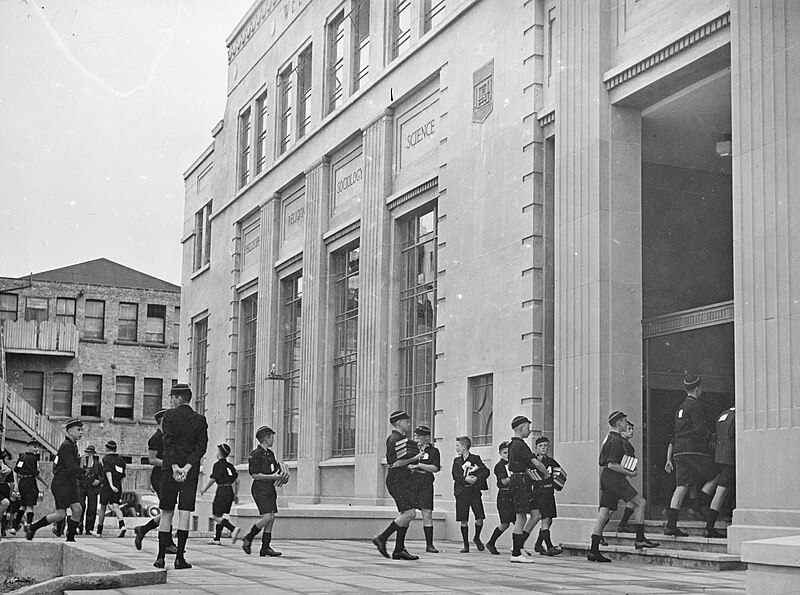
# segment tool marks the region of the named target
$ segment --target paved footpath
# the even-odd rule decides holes
[[[369,541],[324,540],[275,540],[272,545],[284,554],[278,558],[261,558],[256,554],[260,541],[254,542],[253,555],[245,556],[238,543],[234,546],[225,538],[222,546],[207,545],[207,539],[189,539],[187,558],[195,567],[190,570],[176,571],[171,569],[172,556],[168,556],[168,582],[164,585],[97,591],[92,595],[111,595],[214,594],[237,595],[280,593],[462,593],[488,594],[501,593],[559,593],[584,595],[598,593],[683,593],[740,594],[745,592],[745,571],[720,572],[620,562],[597,564],[578,557],[555,557],[535,556],[535,564],[511,564],[507,555],[493,556],[485,551],[459,554],[460,544],[453,542],[439,542],[440,554],[422,554],[417,562],[385,560]],[[77,537],[79,547],[116,558],[137,567],[150,568],[157,549],[156,540],[148,536],[140,553],[134,549],[132,540],[107,537],[101,540]],[[408,549],[415,553],[424,552],[424,543],[409,542]]]

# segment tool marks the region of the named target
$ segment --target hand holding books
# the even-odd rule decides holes
[[[280,477],[274,481],[275,488],[285,485],[289,480],[290,476],[290,472],[288,466],[285,462],[279,462],[279,469],[276,473],[280,473]]]

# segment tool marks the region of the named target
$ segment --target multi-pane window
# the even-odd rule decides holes
[[[24,319],[27,321],[33,321],[40,322],[47,321],[48,317],[48,301],[46,298],[32,297],[27,297],[25,301],[26,303]]]
[[[278,154],[283,154],[288,148],[291,142],[293,120],[292,115],[292,100],[293,96],[292,75],[292,69],[291,64],[279,73],[278,82],[278,112],[279,116],[278,133]]]
[[[17,321],[18,313],[18,296],[14,294],[0,293],[0,322],[7,320]]]
[[[301,333],[302,309],[302,276],[298,275],[283,281],[283,337],[284,391],[283,424],[283,457],[292,460],[297,459],[298,448],[301,347],[300,343]]]
[[[267,92],[265,91],[256,99],[256,141],[255,170],[256,176],[265,169],[267,150],[267,125],[266,127],[268,113],[267,100]]]
[[[493,374],[489,374],[480,376],[469,378],[470,403],[472,412],[472,442],[474,446],[489,445],[492,441],[493,399]]]
[[[354,6],[351,13],[353,50],[352,51],[352,63],[353,93],[361,88],[368,76],[369,72],[369,50],[370,30],[369,26],[370,12],[370,5],[369,0],[354,0]]]
[[[133,377],[125,376],[116,376],[114,416],[116,418],[133,419],[135,379]]]
[[[444,20],[446,3],[446,0],[423,0],[423,32],[428,32]]]
[[[142,419],[152,420],[156,412],[162,408],[163,398],[163,380],[160,378],[144,378],[143,403]]]
[[[334,360],[333,435],[332,455],[335,457],[355,455],[355,423],[358,319],[359,291],[359,247],[346,248],[334,256],[335,285]]]
[[[104,324],[105,302],[98,300],[90,300],[86,299],[85,306],[84,338],[102,339],[104,336]]]
[[[101,413],[101,398],[102,376],[85,374],[82,379],[82,392],[81,415],[82,416],[99,418]]]
[[[56,303],[56,322],[61,323],[75,324],[76,318],[76,300],[73,298],[57,298]]]
[[[420,211],[401,222],[402,252],[402,288],[400,294],[401,321],[400,338],[400,371],[399,375],[400,407],[410,414],[414,427],[418,424],[432,426],[434,407],[436,301],[437,270],[436,251],[437,228],[436,223],[436,209]]]
[[[194,323],[194,347],[193,351],[194,375],[194,384],[193,389],[196,411],[203,415],[205,411],[206,385],[207,353],[208,329],[208,318],[205,318]]]
[[[549,10],[548,15],[547,51],[546,66],[548,86],[552,77],[554,56],[553,53],[555,45],[554,46],[555,23],[556,16],[555,15],[555,7]]]
[[[326,83],[328,104],[327,109],[328,113],[335,111],[343,103],[344,95],[343,81],[344,71],[345,37],[345,25],[344,12],[342,11],[328,24],[328,52],[327,79]]]
[[[250,157],[252,141],[252,118],[251,109],[248,107],[239,117],[239,188],[246,186],[250,180]]]
[[[391,41],[392,58],[396,58],[403,54],[410,48],[411,42],[411,0],[393,0],[394,4],[391,16],[392,20]]]
[[[298,139],[303,138],[309,130],[311,125],[311,106],[312,84],[312,49],[310,45],[298,56],[297,75],[297,113]]]
[[[212,203],[208,202],[200,211],[196,212],[195,217],[194,264],[193,270],[198,270],[210,262],[211,234],[211,215]]]
[[[138,332],[138,304],[132,303],[120,303],[118,331],[118,340],[125,341],[136,341]]]
[[[53,373],[52,377],[53,385],[52,415],[56,416],[72,416],[73,382],[73,375],[69,373]]]
[[[147,304],[146,334],[146,341],[151,342],[164,343],[165,341],[166,306],[161,304]]]
[[[23,399],[39,413],[43,413],[44,372],[27,371],[23,371]]]
[[[174,309],[173,332],[173,344],[179,344],[180,340],[180,332],[181,324],[180,311],[180,307],[176,306]]]
[[[246,298],[241,301],[241,325],[240,344],[241,348],[240,387],[240,447],[239,452],[240,460],[246,460],[251,449],[254,432],[254,416],[256,365],[257,325],[257,294]]]

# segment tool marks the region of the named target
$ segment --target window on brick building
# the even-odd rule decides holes
[[[84,374],[82,380],[82,391],[81,416],[100,418],[101,413],[102,379],[102,375],[96,375]]]
[[[161,343],[165,342],[166,306],[161,304],[147,304],[146,334],[146,341],[150,342]]]
[[[44,372],[35,371],[23,371],[23,399],[39,413],[43,413]]]
[[[199,414],[204,414],[205,410],[206,386],[207,357],[208,335],[208,318],[205,318],[194,323],[193,349],[194,377],[193,396],[195,403],[195,409]]]
[[[124,376],[116,376],[115,396],[114,417],[122,419],[133,419],[135,381],[134,377]]]
[[[143,405],[142,419],[148,420],[152,420],[154,415],[163,407],[163,380],[160,378],[144,378]]]
[[[43,322],[48,320],[48,302],[47,298],[33,297],[27,297],[25,301],[26,303],[24,320],[29,321]]]
[[[136,341],[138,333],[138,304],[132,303],[120,303],[119,316],[118,339],[122,341]]]
[[[73,298],[62,298],[58,297],[56,301],[56,322],[66,324],[75,324],[76,320],[76,300]]]
[[[14,294],[4,293],[0,293],[0,322],[7,320],[16,321],[18,314],[18,296]]]
[[[284,374],[283,441],[283,457],[290,460],[296,460],[298,455],[299,408],[301,355],[300,348],[302,312],[302,276],[298,274],[283,281],[282,286],[283,301],[282,324],[282,355]]]
[[[68,417],[72,415],[73,383],[73,375],[69,373],[53,373],[52,377],[53,383],[53,391],[52,414],[55,416],[61,416]]]
[[[468,379],[472,417],[471,437],[474,446],[490,445],[492,441],[493,401],[493,374],[488,374]]]
[[[84,338],[104,339],[104,322],[105,302],[98,300],[87,300],[85,306]]]
[[[195,213],[195,224],[194,255],[193,270],[197,271],[206,265],[210,263],[211,235],[211,222],[212,202],[208,202],[202,209]]]
[[[176,306],[174,310],[173,331],[173,344],[179,344],[180,340],[180,332],[181,324],[180,311],[180,307]]]

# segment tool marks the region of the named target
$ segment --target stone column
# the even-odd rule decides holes
[[[587,518],[580,530],[582,539],[587,539],[586,526],[596,514],[599,490],[598,452],[608,428],[607,417],[611,410],[624,410],[641,429],[642,394],[641,285],[641,112],[611,106],[601,75],[609,66],[613,29],[610,19],[611,0],[591,2],[568,0],[561,4],[559,38],[565,66],[556,73],[559,95],[556,112],[555,175],[555,382],[554,431],[558,458],[570,475],[570,486],[558,497],[565,516]],[[637,435],[635,447],[641,454],[641,438]]]
[[[295,501],[309,504],[318,502],[320,494],[320,474],[318,465],[325,455],[325,438],[329,435],[325,417],[325,406],[329,400],[325,394],[324,376],[326,365],[324,342],[327,317],[327,257],[322,235],[327,228],[328,212],[329,164],[326,157],[306,171],[305,186],[305,236],[303,254],[303,294],[302,298],[301,349],[297,486],[297,497]]]
[[[733,217],[737,462],[737,506],[729,533],[729,550],[739,552],[741,541],[800,533],[800,505],[796,496],[800,481],[800,300],[800,198],[797,194],[797,166],[800,161],[800,99],[794,90],[800,82],[800,4],[792,0],[757,1],[741,0],[731,2],[731,65],[733,164]]]
[[[390,216],[386,206],[391,168],[391,137],[392,115],[385,114],[365,130],[363,136],[363,150],[365,167],[360,236],[360,292],[358,338],[358,359],[356,413],[356,453],[354,497],[361,504],[376,504],[384,495],[384,474],[381,463],[385,455],[385,439],[388,432],[388,382],[391,377],[388,358],[389,338],[388,317],[391,298],[389,292],[391,272]]]

